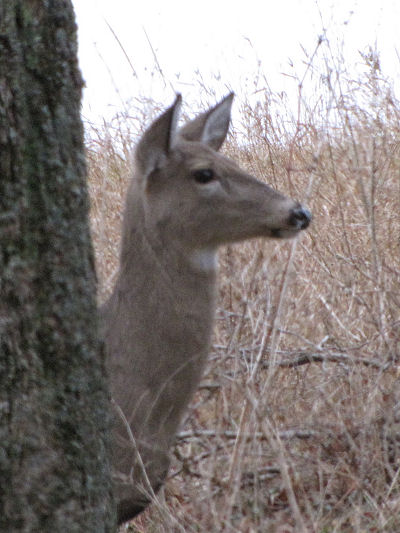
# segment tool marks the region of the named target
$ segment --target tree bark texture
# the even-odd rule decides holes
[[[108,402],[101,345],[98,340],[93,257],[88,224],[88,196],[86,187],[82,124],[80,120],[81,77],[77,64],[76,28],[70,0],[0,0],[0,532],[106,532],[115,530],[108,457]]]

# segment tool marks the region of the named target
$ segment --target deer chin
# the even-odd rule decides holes
[[[271,238],[278,239],[291,239],[295,237],[301,233],[302,229],[293,229],[279,228],[275,228],[277,229],[270,230],[270,234]]]

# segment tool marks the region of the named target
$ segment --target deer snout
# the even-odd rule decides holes
[[[285,227],[276,228],[270,231],[270,236],[274,238],[285,239],[293,238],[301,231],[307,228],[311,222],[312,218],[311,212],[300,204],[297,204],[289,211],[288,216],[285,222]]]
[[[310,211],[302,206],[300,205],[294,208],[290,214],[288,222],[294,229],[303,230],[307,228],[312,220],[312,216]]]

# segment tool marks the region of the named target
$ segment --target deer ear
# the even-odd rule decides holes
[[[235,94],[231,93],[215,106],[206,112],[201,114],[193,120],[186,124],[180,131],[180,134],[185,140],[202,142],[210,146],[215,150],[219,150],[225,139],[229,128],[232,102]]]
[[[177,139],[177,127],[182,99],[180,94],[177,94],[175,101],[159,118],[155,120],[145,132],[140,140],[135,153],[136,161],[144,175],[147,176],[157,169],[163,166],[171,151],[174,147]]]

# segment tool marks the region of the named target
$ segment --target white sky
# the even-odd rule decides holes
[[[81,67],[86,84],[83,109],[84,116],[96,121],[100,117],[110,118],[115,112],[124,109],[125,102],[132,98],[145,96],[168,105],[172,101],[174,91],[182,92],[185,99],[204,99],[205,90],[200,81],[219,97],[227,93],[227,87],[237,92],[254,90],[254,78],[259,68],[275,91],[288,90],[289,85],[296,86],[292,78],[282,75],[294,73],[289,60],[293,60],[297,74],[303,73],[305,56],[302,47],[311,54],[325,27],[331,43],[344,42],[346,57],[351,64],[359,59],[358,50],[365,51],[367,46],[376,44],[381,56],[381,64],[385,73],[395,78],[400,75],[400,0],[240,0],[203,0],[197,3],[186,0],[73,0],[79,29],[79,54]],[[114,31],[124,50],[124,52],[109,27]],[[163,76],[158,73],[158,66],[162,69]],[[124,53],[129,57],[130,65]]]

